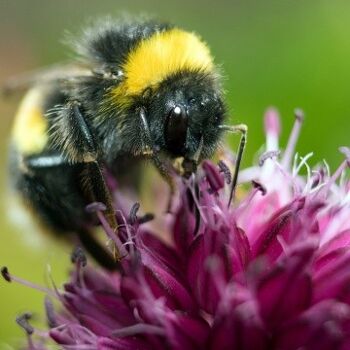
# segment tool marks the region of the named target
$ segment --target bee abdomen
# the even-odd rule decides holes
[[[48,126],[47,120],[44,115],[43,104],[44,95],[40,88],[33,88],[26,94],[21,103],[15,118],[15,120],[12,132],[12,142],[20,153],[24,155],[38,154],[44,149],[47,144],[48,138],[47,130]]]

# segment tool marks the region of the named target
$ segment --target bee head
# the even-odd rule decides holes
[[[179,72],[163,81],[152,94],[149,101],[148,113],[150,132],[155,145],[161,151],[165,153],[172,158],[183,157],[186,159],[193,159],[196,154],[199,159],[207,158],[215,151],[221,132],[218,126],[221,124],[225,114],[225,108],[223,103],[221,90],[215,76],[200,72]]]

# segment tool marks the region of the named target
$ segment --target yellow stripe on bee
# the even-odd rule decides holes
[[[122,102],[127,102],[129,96],[142,93],[146,88],[155,86],[167,77],[172,74],[182,70],[199,71],[210,72],[213,68],[213,61],[208,47],[200,38],[193,33],[187,32],[176,28],[171,30],[155,34],[148,39],[143,40],[139,44],[128,56],[122,70],[125,76],[125,80],[116,88],[112,92],[115,98]]]
[[[43,92],[38,89],[31,89],[26,95],[22,101],[16,115],[15,120],[12,137],[14,141],[15,145],[19,152],[25,155],[28,155],[40,153],[46,145],[48,139],[47,132],[47,121],[43,114],[42,106]]]

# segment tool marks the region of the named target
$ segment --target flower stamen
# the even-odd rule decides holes
[[[11,274],[6,266],[5,266],[1,268],[1,274],[4,279],[8,282],[12,282],[13,281],[18,283],[29,288],[34,289],[52,296],[53,297],[57,298],[57,296],[51,289],[47,288],[41,286],[26,280],[18,277],[12,274]]]
[[[281,164],[284,169],[289,170],[291,165],[291,163],[295,149],[296,144],[299,137],[300,132],[301,128],[304,118],[304,114],[302,110],[297,108],[294,112],[295,118],[295,122],[287,144],[287,146],[282,159]]]

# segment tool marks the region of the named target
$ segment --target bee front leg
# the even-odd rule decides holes
[[[162,161],[158,158],[156,154],[151,156],[154,166],[155,166],[159,173],[166,182],[168,185],[170,190],[168,202],[166,211],[167,213],[171,213],[173,202],[173,196],[174,198],[176,188],[174,179],[171,175],[166,167]]]
[[[230,195],[228,203],[228,207],[230,206],[235,194],[238,178],[239,171],[241,162],[245,147],[246,146],[248,129],[247,125],[243,124],[239,124],[237,125],[231,125],[233,126],[226,125],[222,125],[221,124],[220,129],[227,132],[236,133],[240,133],[241,135],[237,154],[237,158],[235,164],[232,182],[231,187]]]
[[[144,152],[144,155],[150,158],[155,166],[159,173],[169,186],[170,191],[166,213],[170,213],[172,208],[173,198],[176,188],[174,179],[171,174],[165,163],[159,158],[158,153],[154,146],[151,136],[146,116],[145,110],[142,107],[140,110],[140,115],[142,135],[147,147],[147,151]]]
[[[84,165],[81,177],[81,182],[84,190],[91,201],[98,201],[106,205],[106,209],[104,213],[109,224],[113,230],[117,233],[118,227],[112,202],[112,198],[104,178],[98,158],[98,152],[94,136],[91,132],[81,110],[79,103],[74,100],[62,108],[51,130],[52,144],[54,148],[59,148],[71,164],[80,163]],[[113,252],[116,260],[120,260],[120,255],[117,247],[113,246]]]

